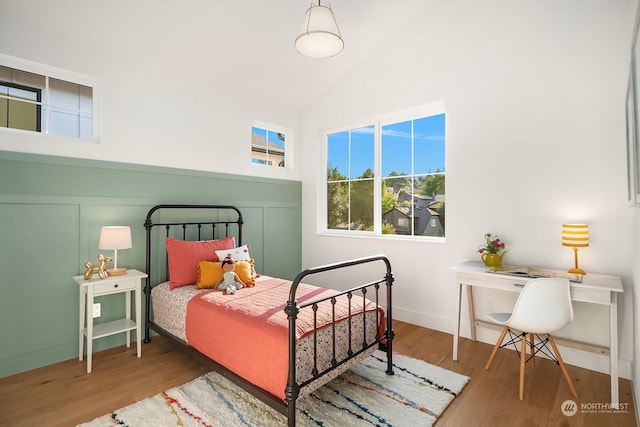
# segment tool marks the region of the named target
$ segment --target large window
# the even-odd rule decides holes
[[[255,164],[279,167],[289,166],[287,159],[287,146],[289,131],[282,129],[276,129],[274,126],[256,123],[251,127],[251,162]]]
[[[326,230],[336,232],[435,237],[445,237],[445,115],[443,106],[439,103],[418,108],[408,112],[381,117],[367,125],[327,133]]]
[[[0,54],[0,128],[13,129],[73,137],[85,140],[97,141],[99,136],[96,109],[96,100],[97,82],[90,78],[39,64]]]

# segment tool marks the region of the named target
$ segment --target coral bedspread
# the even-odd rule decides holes
[[[288,320],[284,310],[291,285],[290,281],[274,278],[260,281],[254,288],[243,288],[235,294],[227,295],[219,291],[204,292],[193,298],[188,304],[186,320],[187,343],[209,357],[274,395],[284,400],[288,371]],[[298,305],[327,296],[335,295],[338,291],[319,288],[311,285],[301,284],[296,293]],[[296,325],[298,340],[314,331],[314,318],[312,309],[305,309],[299,313]],[[331,303],[328,301],[318,304],[317,318],[318,330],[322,325],[329,326],[333,318]],[[335,311],[335,321],[349,317],[349,301],[346,296],[336,298]],[[371,301],[366,300],[365,312],[379,311],[381,335],[384,331],[384,312]],[[363,298],[354,296],[351,300],[351,315],[363,312]]]

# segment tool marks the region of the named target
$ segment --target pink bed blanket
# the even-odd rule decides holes
[[[288,297],[291,281],[273,278],[267,278],[258,282],[255,287],[241,289],[235,294],[227,295],[219,291],[205,292],[195,297],[188,303],[186,321],[186,334],[188,344],[207,356],[284,401],[288,370],[288,319],[284,310]],[[335,295],[338,291],[325,289],[300,283],[296,294],[298,305],[327,296]],[[296,324],[296,335],[298,339],[313,332],[314,326],[313,311],[308,308],[299,313]],[[329,301],[318,304],[317,319],[318,325],[330,326],[333,318],[331,305]],[[336,298],[335,311],[336,320],[346,319],[349,315],[349,303],[346,296]],[[363,312],[363,298],[354,295],[351,302],[351,315]],[[380,330],[384,330],[384,312],[372,302],[367,300],[364,311],[379,310]]]

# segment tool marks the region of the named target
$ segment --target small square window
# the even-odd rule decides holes
[[[270,127],[260,126],[255,125],[251,129],[251,163],[256,164],[279,167],[286,167],[286,152],[287,132],[276,130]]]

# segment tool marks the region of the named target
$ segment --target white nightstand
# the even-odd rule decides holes
[[[142,318],[141,307],[141,301],[142,279],[148,275],[134,269],[128,269],[125,275],[115,276],[102,279],[95,277],[86,281],[82,275],[72,277],[79,287],[79,361],[83,360],[84,339],[86,335],[87,370],[90,374],[92,367],[92,343],[94,339],[125,332],[127,348],[130,346],[130,331],[136,330],[137,350],[137,356],[141,357]],[[96,325],[93,324],[93,307],[94,297],[118,293],[125,292],[125,318]],[[131,318],[131,292],[135,292],[135,319]]]

